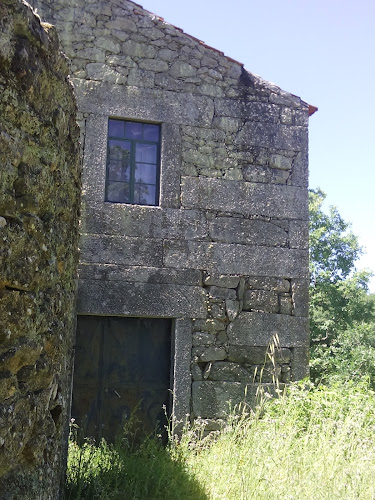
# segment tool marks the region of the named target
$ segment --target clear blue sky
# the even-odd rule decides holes
[[[168,22],[175,25],[244,64],[247,70],[257,74],[319,108],[318,112],[310,118],[310,187],[320,187],[326,192],[329,205],[335,205],[345,220],[352,223],[352,229],[366,249],[366,255],[357,263],[357,267],[375,270],[375,157],[374,151],[375,87],[375,2],[368,0],[233,0],[191,0],[187,2],[172,0],[139,0],[144,8],[162,17]],[[375,293],[375,277],[371,283],[371,291]]]

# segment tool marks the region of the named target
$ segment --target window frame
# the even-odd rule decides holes
[[[141,121],[133,119],[129,119],[109,116],[107,122],[107,138],[106,161],[105,190],[105,202],[137,206],[160,206],[160,188],[161,174],[160,170],[161,158],[161,125],[160,123]],[[124,181],[109,180],[110,151],[109,148],[110,140],[116,140],[130,142],[130,156],[129,165],[130,169],[129,188],[129,201],[114,201],[108,199],[108,189],[109,183],[117,183],[128,184]],[[138,203],[134,201],[135,195],[135,187],[137,183],[135,179],[136,163],[136,144],[148,144],[156,146],[156,161],[155,165],[156,171],[155,194],[154,203]],[[152,125],[158,127],[158,141],[151,141],[143,139],[129,138],[125,136],[119,137],[120,136],[109,135],[109,126],[110,120],[122,122],[125,130],[126,123],[135,123],[143,125]],[[144,130],[142,127],[142,135],[144,134]]]

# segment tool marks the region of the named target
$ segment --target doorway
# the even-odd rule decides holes
[[[157,430],[162,433],[171,405],[171,339],[172,322],[170,319],[105,316],[78,316],[72,406],[72,416],[85,435],[112,441],[120,430],[123,420],[133,416],[140,434],[149,434]]]

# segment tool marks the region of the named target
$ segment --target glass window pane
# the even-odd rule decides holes
[[[124,128],[125,122],[121,120],[119,120],[109,119],[108,126],[108,136],[120,137],[124,137]]]
[[[158,142],[159,140],[159,125],[144,124],[144,140],[149,141]]]
[[[136,183],[134,186],[134,203],[142,205],[156,205],[155,194],[156,190],[155,185],[144,184]]]
[[[136,145],[136,161],[139,162],[147,163],[156,164],[157,154],[157,145],[138,143]]]
[[[130,169],[129,165],[122,162],[121,161],[111,160],[107,167],[107,176],[108,180],[119,181],[128,181],[129,183],[130,177]]]
[[[109,159],[112,160],[122,161],[125,164],[129,164],[130,160],[130,142],[126,141],[114,140],[109,140]]]
[[[126,138],[131,139],[142,139],[142,128],[143,124],[142,123],[130,122],[125,122],[125,134]]]
[[[115,202],[130,203],[130,195],[129,184],[125,183],[117,182],[113,182],[107,181],[107,194],[106,201]]]
[[[141,183],[152,184],[156,184],[156,169],[157,171],[156,165],[148,164],[137,163],[136,165],[135,172],[135,181]]]

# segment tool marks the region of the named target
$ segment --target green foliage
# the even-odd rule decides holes
[[[327,215],[323,210],[322,206],[326,198],[326,194],[319,189],[309,191],[310,238],[310,265],[311,279],[313,283],[321,280],[333,283],[346,278],[352,273],[355,262],[361,254],[361,249],[359,245],[357,237],[349,230],[350,224],[346,223],[341,217],[336,208],[331,206]]]
[[[125,427],[114,444],[109,444],[103,439],[97,446],[92,439],[77,439],[77,432],[71,432],[69,443],[65,500],[119,500],[130,499],[135,500],[158,499],[173,500],[180,498],[202,500],[206,498],[201,487],[187,470],[185,465],[177,456],[172,454],[162,445],[160,437],[156,436],[145,438],[142,442],[135,443]]]
[[[336,338],[331,341],[329,345],[322,343],[315,346],[313,353],[314,355],[311,360],[311,370],[313,374],[317,373],[322,374],[322,378],[332,382],[336,380],[358,380],[365,376],[369,378],[371,387],[375,389],[375,323],[359,324],[352,328],[347,329],[339,333]]]
[[[327,215],[322,208],[326,195],[319,189],[310,191],[309,203],[310,217],[310,270],[311,274],[310,293],[311,368],[311,374],[314,380],[326,380],[330,377],[339,377],[348,379],[368,375],[375,387],[375,370],[371,367],[374,358],[373,347],[375,340],[375,317],[374,300],[368,293],[368,284],[371,273],[367,271],[355,272],[355,262],[361,253],[357,237],[349,230],[350,225],[342,219],[336,208],[331,206]]]
[[[82,447],[71,441],[68,468],[67,499],[131,499],[154,500],[165,499],[198,500],[231,500],[328,499],[363,499],[374,498],[375,452],[374,442],[375,430],[375,395],[363,382],[356,385],[351,383],[316,387],[310,383],[290,385],[287,393],[278,398],[268,400],[254,411],[245,405],[238,407],[221,431],[204,437],[202,422],[184,430],[181,438],[172,438],[165,450],[153,437],[137,447],[129,447],[127,440],[121,440],[113,447],[102,442],[98,448],[87,443]]]

